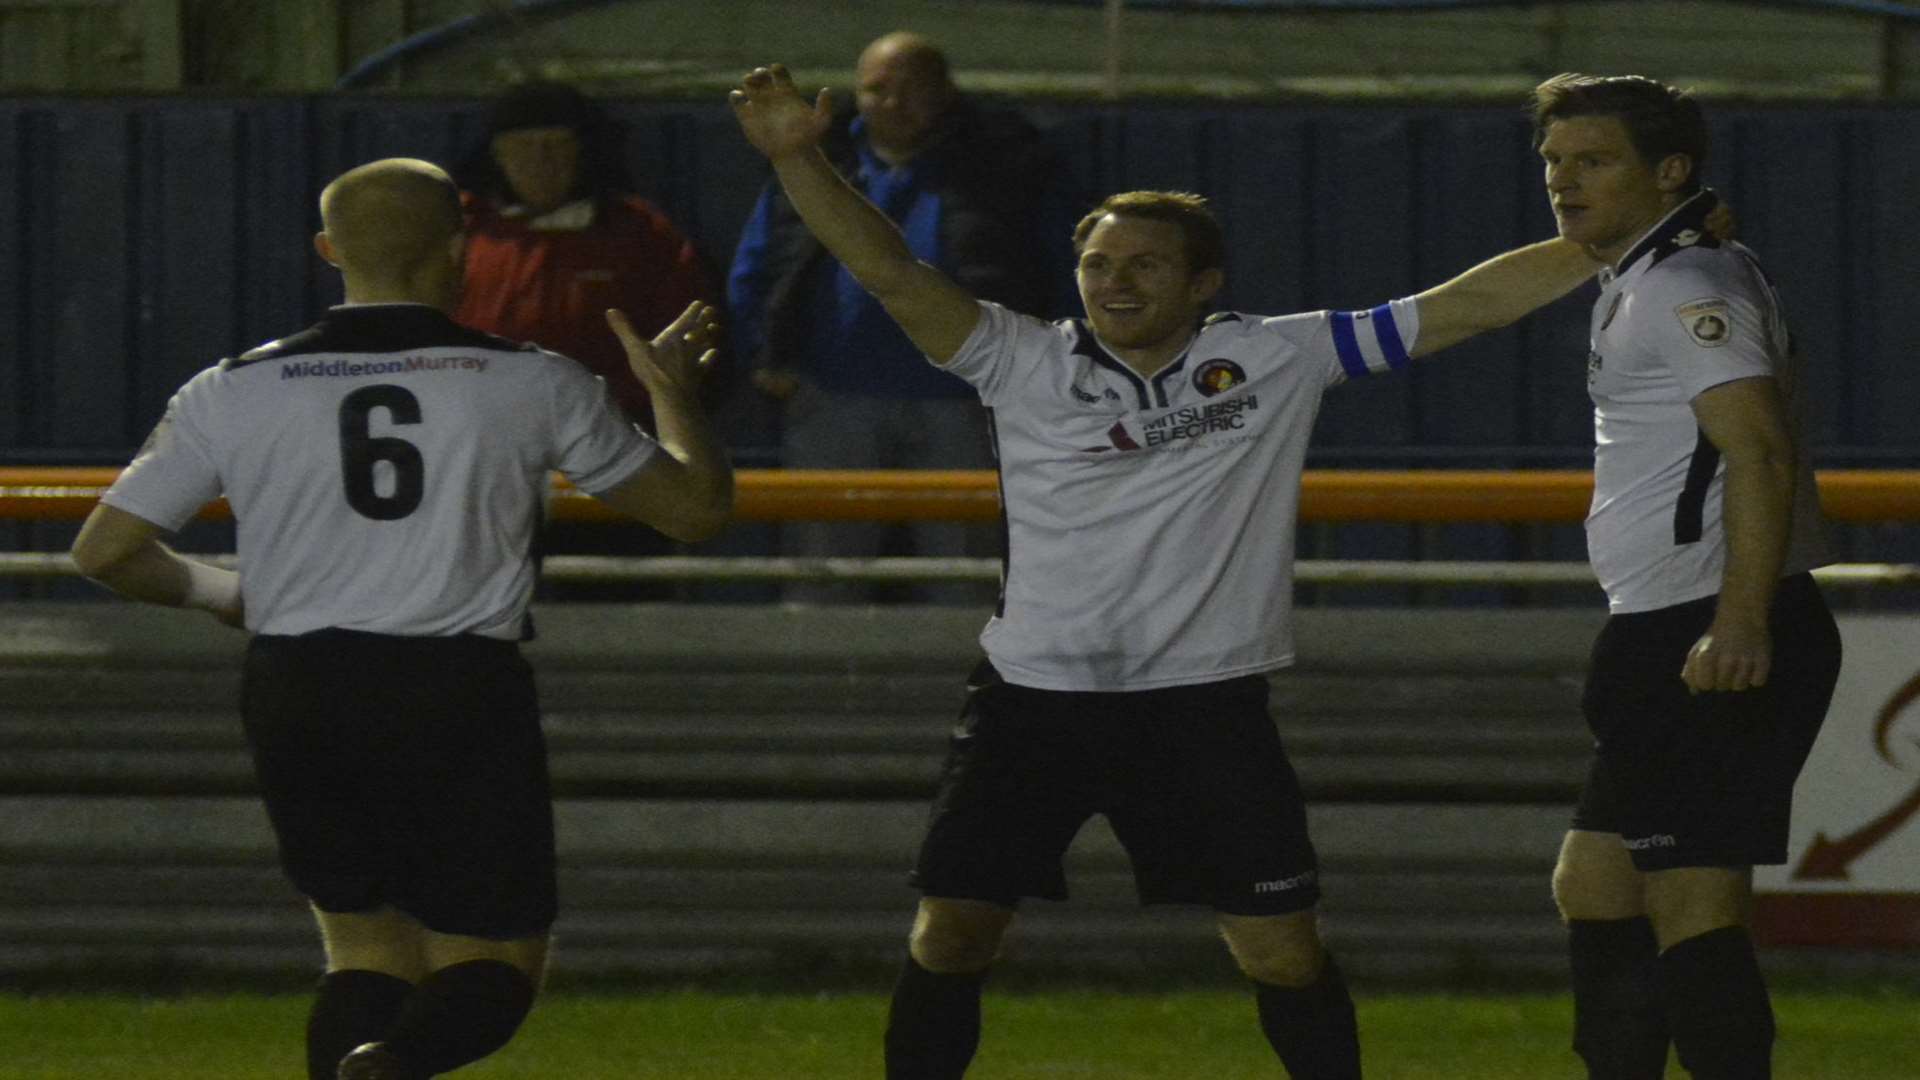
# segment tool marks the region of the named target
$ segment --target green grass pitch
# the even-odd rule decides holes
[[[515,1042],[494,1058],[456,1073],[464,1080],[840,1080],[878,1077],[884,998],[873,994],[717,994],[688,991],[623,995],[562,993],[543,999]],[[306,1001],[297,995],[155,998],[96,995],[0,996],[0,1080],[302,1080],[300,1041]],[[988,994],[984,1045],[968,1080],[1272,1080],[1283,1075],[1256,1031],[1249,997],[1230,991],[1143,993],[1075,992]],[[1570,1010],[1563,995],[1363,995],[1359,1003],[1368,1080],[1552,1080],[1585,1075],[1566,1047]],[[1780,1036],[1776,1057],[1778,1080],[1901,1080],[1920,1077],[1920,994],[1910,988],[1777,992]]]

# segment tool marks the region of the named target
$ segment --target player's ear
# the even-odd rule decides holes
[[[448,239],[448,256],[451,263],[456,267],[464,271],[467,245],[467,237],[464,231],[457,231]]]
[[[1197,302],[1204,303],[1216,295],[1224,285],[1224,271],[1218,267],[1210,267],[1191,276],[1189,284],[1190,293]]]
[[[328,264],[338,268],[340,264],[337,254],[325,231],[314,233],[313,244],[315,252]]]
[[[1684,189],[1692,177],[1694,166],[1692,156],[1682,153],[1673,153],[1661,160],[1655,170],[1656,184],[1662,192],[1673,193]]]

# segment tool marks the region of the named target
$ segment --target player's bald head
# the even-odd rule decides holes
[[[447,257],[448,240],[464,229],[457,187],[444,169],[419,159],[393,158],[368,163],[345,172],[326,186],[319,198],[323,229],[344,272],[381,280],[402,280],[428,260]]]

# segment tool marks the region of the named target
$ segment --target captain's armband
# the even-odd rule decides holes
[[[1332,312],[1331,320],[1332,336],[1340,363],[1349,378],[1355,379],[1401,369],[1410,362],[1412,348],[1418,336],[1419,323],[1418,304],[1413,297],[1390,301],[1370,309]]]

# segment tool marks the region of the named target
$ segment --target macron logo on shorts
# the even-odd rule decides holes
[[[1672,848],[1678,846],[1677,840],[1672,834],[1653,834],[1649,836],[1623,839],[1623,846],[1630,851],[1647,850],[1653,848]]]
[[[1288,892],[1312,884],[1317,878],[1317,872],[1312,870],[1290,877],[1253,883],[1253,893],[1260,894]]]

